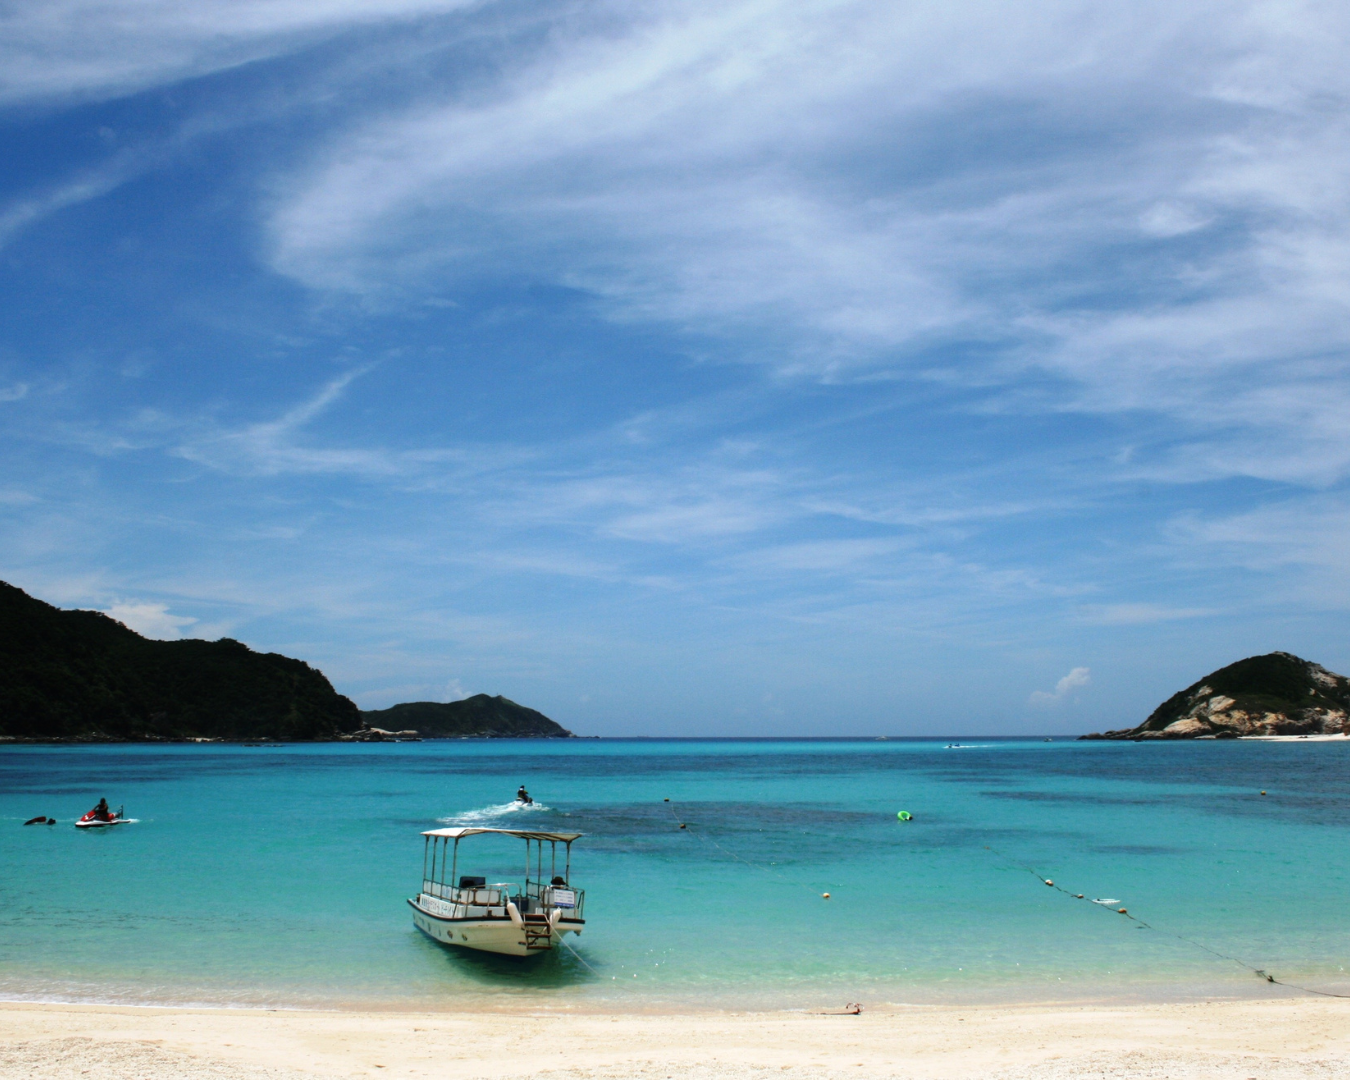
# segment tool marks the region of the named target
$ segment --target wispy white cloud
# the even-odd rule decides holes
[[[752,573],[774,573],[798,571],[830,573],[851,572],[877,565],[878,561],[895,553],[903,544],[900,540],[892,538],[876,539],[847,539],[797,542],[752,550],[736,557],[732,564],[740,571]]]
[[[16,383],[8,387],[0,388],[0,402],[11,402],[20,400],[27,396],[30,388],[28,383]]]
[[[140,155],[120,155],[111,162],[74,179],[60,183],[46,191],[18,199],[0,209],[0,249],[4,248],[14,236],[30,225],[56,212],[108,193],[145,167]]]
[[[1217,613],[1212,609],[1193,607],[1174,607],[1150,603],[1117,603],[1082,609],[1079,617],[1081,621],[1090,625],[1111,626],[1144,625],[1211,616]]]
[[[1304,610],[1344,610],[1350,606],[1350,548],[1344,540],[1350,533],[1350,507],[1343,492],[1274,501],[1238,513],[1182,516],[1170,523],[1167,532],[1179,560],[1253,573],[1264,584],[1247,600],[1284,609],[1294,599]]]
[[[429,476],[472,475],[529,457],[529,452],[508,447],[456,446],[399,450],[361,444],[334,445],[334,440],[306,434],[309,427],[342,399],[351,383],[372,369],[368,366],[351,368],[325,383],[314,394],[275,418],[243,424],[222,424],[209,418],[172,417],[145,412],[122,433],[99,437],[115,440],[117,448],[151,444],[170,445],[172,455],[227,473],[260,476],[301,475],[329,475],[411,483]]]
[[[451,12],[477,5],[478,0],[205,0],[187,5],[170,0],[21,0],[6,7],[0,23],[0,102],[17,102],[73,96],[112,96],[280,55],[355,28]]]
[[[350,383],[369,369],[353,368],[332,379],[310,398],[273,420],[257,422],[240,427],[191,432],[175,451],[181,457],[227,471],[235,470],[270,475],[286,472],[335,472],[388,475],[396,470],[389,456],[377,450],[320,448],[305,447],[296,439],[301,430],[340,398]]]
[[[761,489],[773,481],[761,474],[722,476],[721,491],[708,486],[691,487],[682,492],[672,491],[666,484],[642,485],[626,482],[621,485],[626,490],[601,527],[602,531],[616,538],[663,543],[687,543],[704,539],[748,534],[762,530],[773,521],[782,519],[783,510],[774,499],[761,497]]]
[[[1031,694],[1029,701],[1034,705],[1055,705],[1063,702],[1076,690],[1090,685],[1090,669],[1086,667],[1075,667],[1069,673],[1058,680],[1053,692],[1036,691]]]
[[[1016,408],[1165,413],[1193,443],[1150,465],[1179,479],[1238,474],[1319,483],[1350,470],[1350,442],[1328,389],[1341,384],[1350,336],[1350,205],[1345,198],[1350,127],[1331,103],[1350,98],[1341,52],[1350,17],[1329,5],[1296,4],[1277,19],[1264,4],[1236,2],[1108,8],[1064,1],[1026,8],[744,0],[726,5],[636,5],[621,19],[576,20],[470,100],[429,100],[357,125],[278,186],[269,224],[273,265],[313,287],[378,294],[448,288],[483,272],[532,277],[589,291],[614,318],[652,319],[753,340],[742,354],[812,378],[847,378],[882,365],[997,389],[1038,370],[1056,381],[1039,397],[1017,394]]]

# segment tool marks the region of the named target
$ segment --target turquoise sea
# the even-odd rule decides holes
[[[1287,994],[1216,952],[1316,989],[1350,994],[1350,746],[1325,743],[1096,743],[961,739],[868,741],[441,741],[380,745],[8,747],[0,751],[0,998],[264,1006],[654,1008],[713,1006],[807,1008],[841,1004]],[[586,890],[587,928],[575,948],[525,960],[443,949],[415,931],[404,899],[418,890],[424,829],[451,823],[528,826],[585,833],[574,849],[573,882]],[[521,842],[481,838],[462,847],[461,871],[518,879]],[[90,833],[71,824],[102,795],[137,823]],[[1076,893],[1117,902],[1106,908],[1047,888],[1027,867]],[[540,803],[524,812],[509,805],[521,782]],[[38,813],[62,819],[55,827],[20,825]],[[1112,910],[1119,905],[1153,925],[1147,930]]]

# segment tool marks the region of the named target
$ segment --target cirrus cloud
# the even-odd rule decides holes
[[[6,7],[0,22],[0,102],[9,104],[75,96],[117,96],[283,54],[357,27],[446,13],[474,5],[475,0],[203,0],[189,4],[167,0],[21,0]]]
[[[1343,119],[1350,86],[1337,44],[1350,36],[1350,15],[1330,5],[1233,2],[1107,8],[1075,2],[949,8],[796,0],[745,0],[733,4],[647,5],[559,22],[546,50],[526,49],[469,94],[428,95],[357,121],[275,185],[266,227],[273,268],[311,286],[386,302],[499,278],[579,289],[615,320],[653,320],[738,342],[739,354],[792,374],[827,380],[897,373],[983,387],[1013,409],[1162,413],[1180,426],[1181,442],[1139,466],[1190,480],[1235,474],[1325,484],[1350,470],[1341,396],[1350,344],[1350,124]]]

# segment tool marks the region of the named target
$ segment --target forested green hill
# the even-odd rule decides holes
[[[473,736],[498,737],[569,737],[573,734],[536,710],[520,705],[501,696],[479,694],[462,700],[448,703],[418,702],[399,704],[383,710],[362,712],[361,717],[369,727],[391,730],[415,730],[424,737]]]
[[[274,653],[259,653],[232,639],[163,641],[147,639],[100,612],[58,609],[0,581],[0,737],[134,740],[203,737],[304,740],[328,739],[360,727],[360,714],[354,702],[336,692],[323,674],[302,661]]]

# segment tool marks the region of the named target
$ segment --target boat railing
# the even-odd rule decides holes
[[[478,913],[506,914],[505,907],[508,900],[514,902],[522,915],[540,913],[551,915],[554,910],[560,910],[562,919],[584,919],[584,890],[529,881],[523,894],[519,892],[517,884],[504,882],[475,887],[461,888],[449,884],[423,879],[422,891],[426,896],[439,900],[455,911],[452,917],[470,917]]]
[[[556,886],[540,882],[528,881],[525,896],[531,910],[549,914],[556,909],[561,909],[563,919],[583,919],[585,890],[574,889],[569,886]]]
[[[491,885],[463,888],[424,879],[422,890],[424,894],[458,906],[469,908],[503,908],[514,886],[512,883],[495,883]]]

